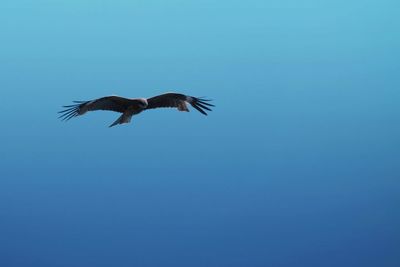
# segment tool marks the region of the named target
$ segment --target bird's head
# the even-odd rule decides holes
[[[144,109],[147,108],[148,104],[147,100],[143,98],[141,98],[136,100],[140,101],[139,102],[140,107]]]

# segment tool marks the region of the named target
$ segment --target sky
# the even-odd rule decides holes
[[[14,267],[161,266],[225,267],[306,266],[400,266],[400,127],[399,123],[400,69],[398,1],[234,0],[206,1],[49,0],[0,2],[0,121],[0,266]],[[62,123],[56,113],[74,100],[88,100],[114,94],[126,97],[150,97],[169,91],[213,99],[216,108],[206,117],[194,110],[188,113],[171,110],[151,110],[134,117],[131,123],[111,128],[107,127],[120,115],[110,112],[95,112]]]

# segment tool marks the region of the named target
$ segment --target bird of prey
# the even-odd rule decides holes
[[[190,112],[187,106],[187,103],[204,115],[208,115],[205,110],[210,111],[214,105],[210,104],[208,99],[189,96],[177,93],[167,93],[145,99],[146,98],[135,98],[133,99],[116,96],[108,96],[88,101],[73,101],[75,104],[62,107],[67,108],[58,113],[61,113],[60,118],[65,121],[77,116],[82,115],[89,111],[104,110],[112,111],[122,113],[122,115],[113,123],[108,127],[112,127],[119,124],[129,123],[133,115],[136,115],[145,110],[159,108],[176,108],[180,111]]]

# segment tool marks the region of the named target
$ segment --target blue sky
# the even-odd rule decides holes
[[[400,46],[398,7],[396,1],[130,1],[3,1],[0,5],[0,94],[3,100],[0,110],[2,125],[0,133],[0,266],[205,266],[396,266],[400,264],[399,162],[400,158],[399,91]],[[107,127],[119,114],[103,112],[92,113],[65,123],[57,120],[57,111],[74,100],[87,100],[113,94],[129,97],[149,97],[167,91],[176,91],[195,96],[205,96],[213,99],[217,107],[207,118],[196,112],[182,113],[171,110],[152,110],[133,118],[132,123],[111,129]]]

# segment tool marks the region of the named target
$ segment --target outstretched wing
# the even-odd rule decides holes
[[[89,101],[72,101],[77,104],[65,106],[62,107],[67,108],[59,112],[62,114],[58,117],[64,120],[68,120],[79,115],[83,115],[85,113],[89,111],[106,110],[123,113],[127,108],[131,105],[132,101],[131,99],[124,98],[116,96],[109,96]]]
[[[178,108],[179,111],[189,111],[186,105],[188,103],[202,114],[207,115],[206,111],[212,111],[210,107],[214,107],[215,106],[207,102],[211,101],[203,98],[198,98],[184,95],[184,94],[172,93],[168,93],[160,95],[147,99],[148,105],[146,109],[165,108]]]

